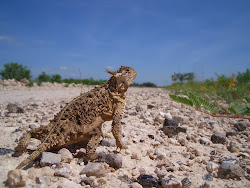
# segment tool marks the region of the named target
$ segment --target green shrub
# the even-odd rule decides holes
[[[7,79],[14,79],[19,81],[24,78],[28,78],[26,79],[30,80],[31,76],[30,70],[26,67],[20,64],[14,62],[10,63],[4,64],[4,69],[0,71],[0,76],[1,74],[2,78]]]
[[[50,75],[48,75],[44,72],[42,72],[37,78],[38,82],[41,82],[39,83],[44,82],[50,82],[51,80],[51,79]]]
[[[55,74],[51,76],[50,81],[54,83],[54,82],[61,83],[62,82],[61,77],[59,74]]]

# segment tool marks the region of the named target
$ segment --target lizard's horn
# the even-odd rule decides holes
[[[106,70],[106,72],[114,76],[116,73],[114,71]]]

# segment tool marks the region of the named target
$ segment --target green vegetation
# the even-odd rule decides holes
[[[0,70],[0,74],[3,79],[14,79],[19,81],[24,78],[26,78],[31,81],[29,83],[27,86],[31,87],[34,85],[35,81],[39,87],[40,86],[42,85],[42,82],[61,83],[65,83],[64,87],[68,87],[69,85],[70,84],[75,83],[73,84],[93,85],[100,85],[107,81],[105,80],[94,80],[93,78],[87,79],[72,79],[74,78],[66,79],[62,79],[61,75],[57,74],[54,74],[50,75],[43,72],[35,79],[33,80],[31,80],[31,71],[24,66],[20,64],[16,63],[8,63],[4,65],[4,70]]]
[[[236,103],[241,103],[244,97],[249,97],[250,95],[250,70],[248,69],[245,71],[247,72],[239,73],[236,75],[232,75],[232,77],[227,77],[224,75],[220,75],[216,74],[217,78],[216,80],[210,79],[208,79],[203,82],[193,81],[193,80],[185,82],[180,82],[174,83],[170,86],[164,87],[167,89],[171,90],[173,94],[177,95],[178,94],[183,94],[188,95],[189,92],[193,92],[194,94],[202,97],[208,100],[221,101],[223,101],[229,104],[233,102]]]
[[[157,85],[153,83],[149,82],[147,82],[140,84],[136,83],[132,83],[131,86],[140,87],[157,87]]]
[[[250,119],[249,117],[241,116],[239,115],[245,115],[250,116],[250,98],[246,97],[243,99],[244,103],[243,104],[239,104],[231,103],[229,108],[225,108],[214,103],[211,103],[204,99],[199,96],[197,96],[191,92],[189,92],[187,96],[188,97],[184,97],[170,94],[170,98],[177,102],[193,107],[197,110],[203,113],[205,113],[214,117],[234,118]],[[236,115],[233,116],[231,115],[227,115],[231,113]],[[218,114],[228,114],[226,115],[216,115]],[[202,110],[203,107],[207,111]]]
[[[240,72],[236,75],[232,75],[232,77],[227,77],[224,75],[217,75],[217,80],[209,79],[203,82],[199,82],[191,80],[184,83],[182,82],[178,82],[164,88],[171,90],[171,98],[176,101],[194,107],[198,110],[202,107],[211,112],[210,116],[216,113],[228,114],[243,115],[250,115],[250,79],[250,70],[247,68],[246,72],[240,73]],[[228,108],[222,107],[220,104],[225,103]],[[187,97],[176,96],[179,94],[186,95]],[[216,117],[222,117],[217,115]],[[237,117],[236,115],[231,117]],[[207,112],[201,111],[205,113]]]
[[[0,70],[0,74],[3,79],[14,79],[19,81],[24,78],[27,78],[29,80],[31,77],[31,73],[29,69],[28,69],[24,66],[20,64],[13,62],[12,63],[8,63],[4,64],[4,69],[2,70]]]

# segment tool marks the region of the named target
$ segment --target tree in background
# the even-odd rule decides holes
[[[61,83],[62,82],[61,77],[61,75],[57,74],[53,74],[55,75],[51,75],[51,82],[52,82],[55,83],[53,82]]]
[[[51,79],[50,75],[48,75],[44,72],[42,72],[37,78],[38,82],[49,82]]]
[[[4,64],[4,69],[2,70],[0,70],[0,76],[1,74],[2,78],[7,79],[14,79],[19,81],[24,78],[28,79],[29,81],[31,78],[31,73],[29,69],[27,69],[27,67],[17,63],[14,62],[10,63]]]
[[[183,74],[179,73],[176,74],[175,72],[174,75],[171,76],[172,80],[174,83],[178,80],[182,83],[184,81],[190,81],[194,80],[194,73],[187,73]]]

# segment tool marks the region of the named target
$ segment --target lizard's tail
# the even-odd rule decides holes
[[[31,138],[31,132],[30,131],[28,132],[27,133],[23,135],[18,144],[16,148],[15,147],[15,151],[24,151],[28,145]]]
[[[46,150],[45,147],[39,147],[38,145],[38,149],[35,151],[27,158],[19,164],[16,168],[16,169],[20,169],[22,168],[35,159],[43,153],[41,152],[44,152]]]

